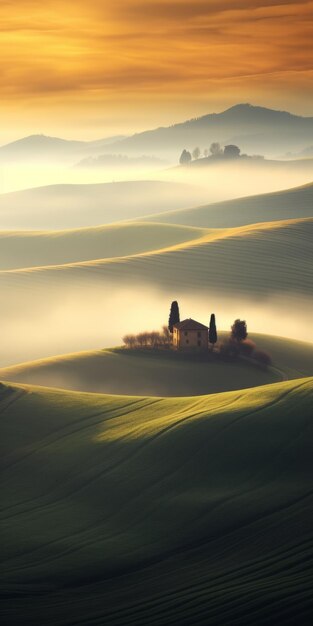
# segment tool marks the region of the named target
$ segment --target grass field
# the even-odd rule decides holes
[[[210,228],[226,228],[261,222],[312,217],[313,197],[313,182],[303,186],[283,191],[240,198],[223,202],[213,203],[207,205],[189,209],[176,210],[148,217],[148,220]]]
[[[209,234],[191,241],[154,251],[128,256],[91,261],[42,269],[30,270],[25,273],[29,280],[53,281],[54,275],[60,285],[60,280],[81,281],[95,279],[113,281],[115,285],[134,284],[138,287],[142,283],[159,287],[160,289],[181,291],[196,290],[203,292],[203,285],[214,294],[256,295],[261,296],[284,293],[307,295],[311,293],[313,274],[313,255],[311,243],[313,232],[313,218],[259,224],[220,231],[209,231]],[[5,283],[15,273],[1,272]],[[19,283],[23,275],[17,273]]]
[[[0,231],[0,270],[14,269],[64,264],[99,259],[133,255],[161,248],[165,248],[199,238],[210,233],[209,229],[203,229],[165,224],[139,223],[121,223],[113,225],[58,231]]]
[[[245,390],[194,398],[156,398],[107,396],[58,391],[25,386],[3,385],[0,390],[0,409],[3,447],[1,501],[2,572],[1,577],[2,623],[6,625],[58,626],[111,625],[178,625],[309,624],[313,611],[312,586],[313,528],[312,499],[312,416],[313,378]]]
[[[183,396],[214,393],[258,386],[279,381],[285,378],[299,378],[313,375],[313,345],[281,338],[253,334],[249,336],[256,342],[259,349],[264,349],[272,355],[274,368],[264,371],[257,366],[243,361],[225,362],[211,355],[191,355],[163,350],[139,350],[115,349],[76,353],[27,363],[0,370],[0,377],[5,380],[82,391],[138,395]]]

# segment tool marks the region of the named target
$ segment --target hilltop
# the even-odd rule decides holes
[[[209,147],[212,142],[229,143],[239,143],[242,150],[259,154],[280,154],[284,151],[304,149],[313,137],[313,117],[302,117],[285,112],[247,104],[238,104],[220,113],[214,113],[206,115],[167,127],[163,127],[139,133],[113,144],[109,147],[126,153],[146,151],[153,153],[168,152],[179,154],[185,147],[199,145],[203,148]]]
[[[258,349],[266,350],[272,357],[274,367],[264,371],[256,365],[240,360],[233,362],[226,362],[214,355],[195,355],[165,350],[117,348],[82,352],[48,358],[0,369],[0,378],[10,381],[81,391],[138,395],[178,396],[199,395],[253,387],[276,382],[289,378],[298,378],[313,375],[313,344],[295,341],[288,339],[249,333],[249,338],[256,342]],[[227,334],[222,332],[218,335],[223,338]]]
[[[60,159],[71,160],[75,157],[86,155],[98,155],[105,148],[107,144],[124,139],[124,136],[113,136],[108,138],[92,141],[69,140],[40,134],[21,138],[0,147],[0,162],[40,161]]]
[[[175,626],[201,624],[232,626],[236,624],[308,624],[313,613],[311,560],[312,556],[312,449],[311,430],[313,378],[266,386],[257,389],[193,398],[122,397],[72,393],[24,386],[2,385],[0,389],[0,407],[3,443],[1,505],[2,569],[0,591],[6,623],[57,626],[92,624],[116,626],[158,624]]]

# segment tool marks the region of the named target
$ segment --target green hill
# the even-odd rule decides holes
[[[148,220],[202,227],[219,228],[232,227],[261,222],[312,217],[313,213],[313,183],[307,185],[284,191],[251,196],[223,202],[214,203],[190,209],[176,210],[145,218]]]
[[[313,375],[313,345],[276,337],[248,334],[252,339],[256,341],[258,348],[266,350],[272,356],[274,368],[264,371],[257,366],[243,361],[229,362],[222,361],[216,356],[191,355],[163,350],[139,349],[135,350],[121,349],[102,350],[77,353],[49,358],[0,369],[0,377],[10,381],[69,389],[79,391],[140,395],[183,396],[213,393],[252,387],[280,381],[284,378],[297,378]]]
[[[312,417],[313,379],[304,379],[260,388],[202,397],[165,399],[78,394],[31,387],[2,385],[0,392],[0,407],[2,434],[1,541],[2,566],[0,583],[3,624],[42,626],[124,625],[219,625],[310,624],[313,614],[312,583],[313,508],[312,503]]]
[[[134,222],[88,228],[59,231],[0,231],[0,270],[15,269],[42,266],[55,265],[136,254],[171,246],[201,237],[210,231],[209,230],[166,224],[158,224]]]

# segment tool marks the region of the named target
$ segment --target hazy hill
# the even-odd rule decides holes
[[[151,130],[136,134],[121,141],[112,144],[116,150],[134,152],[164,153],[168,151],[179,156],[181,150],[185,148],[193,149],[198,144],[202,149],[208,148],[212,142],[233,143],[238,140],[243,151],[266,154],[280,154],[284,151],[294,149],[299,150],[304,148],[313,137],[313,118],[296,116],[286,112],[273,110],[248,104],[239,104],[221,113],[207,115],[168,127]]]
[[[47,160],[61,160],[75,157],[88,153],[92,155],[96,155],[109,144],[113,141],[123,140],[124,136],[116,136],[89,142],[87,141],[66,140],[61,138],[47,136],[43,135],[33,135],[16,140],[0,147],[0,162],[37,161],[41,162]]]
[[[98,259],[126,256],[169,247],[202,237],[210,232],[209,230],[168,224],[155,224],[147,222],[137,222],[127,223],[123,222],[119,224],[69,230],[55,231],[0,231],[0,270],[34,267],[39,266],[58,265]]]
[[[142,216],[160,211],[193,206],[196,198],[205,197],[205,193],[192,186],[179,183],[152,181],[125,182],[73,185],[54,185],[23,190],[0,195],[0,229],[26,229],[30,230],[43,229],[60,229],[99,225]]]
[[[313,183],[303,186],[283,191],[240,198],[228,201],[215,203],[186,210],[178,210],[149,217],[143,219],[154,221],[160,221],[168,223],[191,225],[200,227],[219,228],[238,226],[266,221],[275,221],[283,219],[289,219],[313,217]]]
[[[0,409],[2,426],[1,545],[2,568],[0,578],[1,605],[6,624],[39,626],[96,625],[120,626],[158,624],[175,626],[252,624],[259,626],[269,623],[284,625],[309,624],[313,615],[312,576],[313,509],[312,504],[312,417],[313,379],[304,379],[259,388],[201,397],[164,399],[69,393],[31,387],[3,385],[0,391]]]
[[[85,168],[127,168],[152,169],[164,167],[168,163],[164,160],[154,157],[147,156],[131,157],[119,154],[105,154],[94,157],[88,157],[83,159],[76,164],[76,167]]]
[[[194,356],[165,350],[143,350],[111,349],[76,353],[48,358],[0,369],[0,378],[9,381],[82,391],[139,395],[178,396],[188,396],[247,388],[276,382],[285,378],[297,378],[313,375],[313,344],[276,337],[250,333],[249,337],[257,343],[258,349],[264,349],[272,356],[274,368],[265,371],[252,364],[241,361],[228,363],[214,358],[205,359],[198,355]],[[226,333],[218,334],[223,337]]]
[[[178,293],[196,292],[203,293],[203,285],[216,296],[229,295],[256,297],[285,294],[309,297],[312,289],[313,271],[313,252],[311,243],[313,234],[313,218],[292,220],[265,223],[219,231],[212,231],[200,238],[182,243],[168,248],[125,257],[82,262],[44,269],[30,270],[25,280],[30,281],[43,280],[48,281],[61,280],[61,273],[64,281],[88,281],[93,279],[113,282],[115,286],[139,287],[145,284],[166,291]],[[10,280],[22,280],[18,270],[10,274],[3,271],[0,275],[5,282],[11,276]]]

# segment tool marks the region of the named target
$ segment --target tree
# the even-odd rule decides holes
[[[219,143],[217,142],[213,142],[210,147],[210,151],[213,156],[221,155],[223,152],[223,151]]]
[[[205,158],[207,158],[209,155],[209,150],[206,148],[203,153]]]
[[[169,330],[168,326],[164,325],[162,328],[162,333],[163,343],[165,346],[169,346],[171,342],[171,334]]]
[[[173,333],[173,326],[180,321],[180,317],[178,303],[177,301],[173,301],[171,305],[170,313],[169,318],[169,322],[168,326],[170,333]]]
[[[211,314],[209,330],[209,342],[212,346],[212,350],[214,349],[214,345],[217,341],[217,333],[215,319],[215,315],[213,314]]]
[[[234,145],[226,145],[224,148],[224,156],[232,158],[236,158],[240,156],[240,149],[238,146]]]
[[[246,339],[248,335],[246,321],[238,319],[236,319],[231,328],[231,339],[232,339],[238,342],[238,343]]]
[[[181,165],[188,164],[192,159],[191,153],[185,149],[184,149],[180,157],[180,159],[179,161]]]
[[[201,152],[199,147],[195,147],[195,148],[192,153],[192,157],[196,160],[199,159]]]

